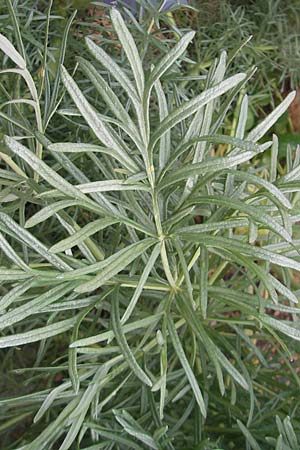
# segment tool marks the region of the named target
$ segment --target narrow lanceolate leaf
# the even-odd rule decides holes
[[[140,425],[128,412],[124,410],[120,412],[115,410],[112,412],[114,412],[116,419],[122,426],[126,432],[137,439],[145,444],[147,448],[151,448],[155,450],[158,450],[158,446],[152,437],[147,433],[145,431]]]
[[[112,340],[115,336],[113,331],[111,330],[97,335],[86,338],[81,339],[72,343],[70,346],[71,348],[76,347],[83,347],[96,344],[96,343],[108,341]],[[125,324],[122,328],[124,334],[128,332],[137,330],[142,328],[146,328],[154,324],[160,320],[162,313],[158,314],[155,314],[139,320]]]
[[[85,241],[88,237],[109,226],[118,222],[116,220],[108,219],[100,219],[95,221],[88,224],[81,229],[70,236],[60,241],[52,246],[49,250],[51,253],[55,253],[62,252],[75,246],[80,244]]]
[[[111,74],[120,84],[122,88],[126,91],[129,97],[133,102],[133,104],[139,109],[139,101],[137,93],[133,85],[127,76],[117,63],[99,46],[90,39],[86,37],[86,43],[88,48],[91,53]]]
[[[250,445],[251,449],[252,450],[262,450],[261,448],[253,436],[245,426],[240,420],[237,420],[238,425],[240,429],[244,435],[248,444]]]
[[[300,271],[300,263],[288,257],[270,251],[262,247],[253,246],[240,241],[236,239],[206,235],[204,234],[183,233],[180,235],[181,239],[195,242],[204,244],[208,247],[212,247],[229,250],[229,252],[232,250],[243,254],[248,255],[256,259],[261,259],[280,266],[289,268],[294,269]]]
[[[15,251],[5,238],[1,232],[0,233],[0,249],[7,257],[10,260],[17,266],[23,270],[26,271],[30,271],[30,270],[29,266],[25,263]]]
[[[164,167],[170,156],[171,146],[171,134],[169,129],[160,139],[159,160],[159,166],[161,170]],[[160,81],[158,79],[155,86],[159,110],[159,117],[161,123],[169,114],[167,100]]]
[[[22,56],[20,55],[11,43],[4,35],[0,34],[0,50],[2,50],[16,65],[22,69],[26,70],[26,63]]]
[[[35,281],[34,279],[29,279],[13,288],[7,293],[1,297],[0,298],[0,312],[1,312],[10,306],[10,305],[21,297],[21,295],[31,288]],[[19,278],[17,282],[20,282]]]
[[[221,351],[220,349],[208,335],[206,332],[202,323],[197,317],[195,313],[192,310],[188,302],[180,304],[180,308],[184,312],[185,318],[188,324],[195,332],[200,340],[203,344],[210,358],[214,364],[216,372],[217,377],[219,382],[220,390],[223,396],[225,389],[221,368],[220,367],[221,364],[224,368],[233,379],[245,389],[248,390],[249,388],[248,384],[245,379],[232,364]]]
[[[121,15],[116,8],[111,8],[111,18],[113,25],[125,52],[128,60],[131,66],[132,70],[135,80],[138,92],[141,98],[143,97],[144,87],[144,74],[142,65],[141,61],[135,42],[126,25]]]
[[[202,111],[202,108],[198,111],[193,120],[191,125],[187,132],[187,135],[199,135],[203,136],[208,134],[210,130],[214,111],[215,99],[213,99],[204,107],[205,111]],[[226,64],[227,54],[224,50],[221,54],[219,62],[213,75],[210,83],[208,87],[213,87],[217,85],[223,81],[226,69]],[[208,149],[206,142],[198,142],[195,147],[194,152],[193,163],[201,162],[204,158],[205,154]],[[194,185],[196,184],[198,178],[197,176],[188,179],[186,185],[184,193],[185,198],[191,191]],[[198,119],[199,114],[201,115],[199,123]]]
[[[272,200],[273,197],[283,206],[288,209],[293,208],[290,202],[280,190],[280,189],[273,184],[263,179],[263,178],[247,172],[241,171],[237,171],[233,169],[226,169],[226,173],[231,174],[236,179],[241,179],[250,183],[261,187],[265,189],[270,195]],[[261,192],[256,193],[259,195]]]
[[[78,204],[78,200],[62,200],[50,205],[43,208],[27,220],[25,224],[25,228],[30,228],[42,222],[43,222],[54,215],[61,210],[69,207]]]
[[[142,382],[151,387],[152,386],[152,382],[145,372],[141,368],[138,364],[128,344],[124,334],[120,320],[119,305],[119,301],[117,293],[113,296],[112,305],[112,309],[111,313],[112,325],[115,337],[124,357],[128,364],[135,374]]]
[[[249,221],[247,218],[239,217],[241,218],[229,219],[223,221],[215,222],[209,222],[201,224],[188,226],[174,230],[174,234],[180,236],[181,233],[191,233],[189,232],[198,233],[205,233],[210,231],[221,230],[232,229],[238,227],[249,227]]]
[[[127,249],[121,253],[117,259],[114,254],[111,258],[112,262],[110,264],[109,259],[106,260],[107,264],[100,274],[90,281],[82,284],[75,289],[76,293],[77,292],[83,293],[92,291],[103,285],[103,284],[129,265],[133,261],[139,256],[148,248],[152,246],[157,240],[149,238],[133,244],[127,247]]]
[[[30,272],[26,272],[22,270],[18,269],[14,269],[0,268],[0,281],[12,281],[19,280],[17,281],[25,280],[32,277],[31,273]]]
[[[245,379],[233,365],[215,344],[214,343],[216,357],[220,363],[232,378],[242,387],[246,390],[249,390],[249,386]]]
[[[193,391],[196,400],[199,406],[201,412],[204,417],[206,417],[206,408],[202,394],[200,388],[193,371],[190,366],[181,343],[174,324],[172,319],[169,316],[167,319],[168,324],[168,328],[173,345],[182,366]]]
[[[79,56],[78,60],[81,68],[87,77],[90,79],[98,93],[102,96],[107,105],[117,118],[124,124],[128,125],[131,129],[137,133],[137,130],[131,118],[117,96],[109,85],[100,74],[98,70],[88,61],[85,60]]]
[[[61,143],[55,143],[51,144],[47,147],[52,151],[63,153],[87,153],[91,152],[98,153],[104,153],[109,154],[114,151],[113,150],[112,148],[99,146],[97,145],[86,143],[79,143],[65,142]]]
[[[288,299],[294,303],[298,304],[298,300],[294,293],[284,285],[277,279],[270,274],[269,273],[269,278],[275,289],[281,294]]]
[[[36,297],[32,300],[15,308],[0,316],[0,330],[8,327],[30,316],[39,312],[43,308],[53,303],[62,297],[73,289],[73,283],[71,284],[62,284],[55,287]]]
[[[277,164],[278,158],[279,142],[278,138],[274,133],[273,136],[273,144],[271,150],[271,157],[270,168],[269,179],[271,183],[274,183],[276,181],[277,175]]]
[[[205,245],[201,245],[200,262],[200,268],[199,289],[200,303],[202,314],[204,319],[206,319],[207,310],[208,296],[208,272],[209,266],[208,268],[209,262],[208,258],[209,258],[207,249]]]
[[[161,60],[155,67],[151,73],[149,79],[147,83],[147,89],[150,94],[151,89],[157,80],[161,78],[161,77],[175,62],[185,51],[190,43],[193,39],[195,35],[195,31],[190,31],[184,35],[176,45],[169,51],[166,54]]]
[[[69,183],[46,164],[41,160],[37,156],[24,146],[17,141],[10,137],[5,136],[4,141],[8,148],[14,153],[20,157],[37,173],[54,187],[65,194],[67,196],[73,197],[77,199],[85,199],[85,196],[78,190],[74,186]]]
[[[260,314],[259,317],[262,323],[273,328],[294,339],[298,341],[300,341],[300,331],[298,328],[291,326],[293,322],[282,321],[284,320],[278,320],[265,314]]]
[[[220,158],[214,158],[199,163],[187,165],[186,166],[174,171],[162,179],[158,187],[159,190],[164,189],[164,188],[194,175],[202,175],[208,173],[213,173],[223,169],[229,168],[247,161],[251,159],[254,155],[254,153],[248,151],[236,156]]]
[[[69,280],[74,280],[86,275],[99,272],[108,266],[114,266],[115,263],[126,255],[131,248],[134,249],[137,247],[139,248],[140,242],[137,242],[126,247],[103,260],[92,264],[88,264],[78,269],[58,275],[60,279]]]
[[[25,344],[40,341],[67,331],[73,327],[77,319],[76,317],[69,319],[65,320],[43,327],[42,327],[26,332],[3,337],[0,338],[0,348],[14,347]]]
[[[248,141],[219,134],[214,135],[197,136],[187,141],[182,142],[179,146],[177,150],[171,154],[169,159],[166,163],[166,166],[163,172],[164,175],[172,166],[172,165],[178,161],[179,157],[193,146],[199,142],[211,143],[220,144],[227,144],[231,146],[237,146],[241,149],[248,151],[252,151],[256,154],[264,151],[272,145],[271,140],[261,145]],[[229,156],[233,156],[237,154],[232,151]]]
[[[78,404],[75,410],[71,413],[70,417],[70,421],[71,425],[68,432],[58,450],[67,450],[71,447],[77,436],[79,432],[89,408],[98,391],[100,379],[105,377],[107,370],[106,366],[104,365],[98,369],[98,370],[89,384],[87,388],[84,392],[79,398]]]
[[[145,184],[139,183],[129,183],[124,180],[113,179],[113,180],[96,181],[75,186],[82,192],[85,193],[99,192],[120,191],[127,191],[131,190],[138,191],[150,191],[150,187]]]
[[[97,137],[102,143],[108,147],[114,147],[115,143],[112,137],[108,131],[104,123],[100,120],[98,115],[87,101],[75,82],[64,67],[62,67],[62,80],[66,88],[77,107],[84,118],[94,132]]]
[[[118,161],[125,167],[127,166],[127,155],[125,152],[121,153],[119,145],[119,150],[109,147],[105,147],[92,144],[78,143],[71,143],[68,142],[64,143],[55,143],[48,146],[49,150],[60,153],[99,153],[106,154],[113,158],[114,158]]]
[[[144,286],[160,252],[160,246],[158,243],[154,248],[150,257],[139,280],[138,284],[122,318],[121,323],[124,324],[129,318],[132,313],[139,298],[142,292]]]
[[[212,100],[220,96],[235,86],[239,83],[245,78],[245,74],[242,73],[231,77],[225,80],[217,85],[213,87],[208,89],[199,95],[192,99],[184,103],[176,109],[171,112],[163,121],[153,135],[151,143],[151,148],[153,148],[160,137],[170,129],[174,127],[178,123],[182,121],[194,113],[199,109],[208,103]]]
[[[79,389],[80,385],[80,378],[78,373],[77,358],[77,348],[69,348],[68,353],[68,362],[69,374],[71,381],[75,394],[78,394]],[[78,319],[73,329],[72,333],[71,342],[77,340],[80,326],[82,321],[85,317],[94,307],[95,303],[86,308],[79,314]]]
[[[248,96],[246,93],[243,98],[240,109],[240,115],[238,121],[236,130],[235,137],[242,139],[244,138],[246,127],[248,115]]]
[[[64,429],[69,421],[69,417],[72,412],[76,407],[78,402],[77,397],[68,403],[62,410],[60,413],[28,446],[23,447],[23,450],[48,450],[51,441],[52,443],[57,437],[58,430]]]
[[[122,158],[126,161],[126,167],[131,171],[137,171],[138,169],[136,165],[129,156],[125,154],[124,150],[120,150],[117,143],[113,137],[105,123],[100,119],[97,113],[87,101],[75,82],[64,67],[62,67],[62,80],[72,99],[82,115],[99,140],[108,147],[112,147],[122,154]]]
[[[129,449],[136,450],[141,450],[140,444],[137,444],[135,440],[123,436],[119,431],[117,434],[116,430],[111,431],[107,428],[101,427],[98,423],[94,423],[90,421],[85,421],[85,426],[93,431],[93,430],[99,435],[103,437],[103,439],[101,443],[96,444],[91,447],[86,447],[82,450],[98,450],[105,449],[106,445],[111,445],[114,443],[122,445]]]
[[[259,223],[263,224],[289,242],[291,242],[291,237],[287,230],[283,227],[271,216],[263,212],[255,206],[243,202],[230,197],[215,195],[217,196],[204,196],[199,198],[199,203],[208,204],[208,205],[213,204],[221,205],[235,210],[240,211],[254,219]],[[196,202],[198,204],[198,198]],[[201,228],[201,226],[198,227]]]
[[[248,134],[247,140],[251,140],[255,142],[265,135],[266,133],[274,124],[279,118],[288,108],[294,99],[296,95],[296,91],[294,91],[287,95],[287,97],[260,123]]]
[[[0,212],[0,223],[1,229],[11,235],[16,239],[26,244],[36,252],[42,256],[54,266],[61,270],[65,270],[67,271],[71,270],[70,266],[57,256],[50,253],[45,245],[43,244],[30,233],[25,229],[18,224],[10,217],[7,214]]]

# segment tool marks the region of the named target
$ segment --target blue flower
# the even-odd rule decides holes
[[[109,5],[117,8],[123,5],[124,6],[126,5],[132,12],[136,12],[137,8],[139,4],[136,0],[124,0],[120,1],[116,0],[105,0],[105,3]],[[188,4],[188,0],[166,0],[163,5],[161,11],[165,11],[175,6],[186,5]],[[162,5],[162,0],[147,0],[149,1],[147,3],[151,6],[158,8]]]

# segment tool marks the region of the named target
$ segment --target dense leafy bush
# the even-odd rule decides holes
[[[292,287],[300,267],[297,234],[300,151],[290,152],[278,178],[278,138],[265,136],[294,98],[293,92],[249,133],[245,133],[249,101],[244,92],[252,72],[226,77],[227,55],[223,51],[205,79],[198,80],[198,92],[190,88],[183,69],[186,50],[195,35],[189,31],[158,61],[143,59],[119,12],[112,10],[111,19],[120,42],[114,59],[88,37],[85,44],[90,56],[79,57],[73,75],[62,66],[51,76],[46,67],[42,85],[37,86],[28,69],[20,35],[18,50],[1,34],[0,47],[5,56],[4,87],[17,83],[18,99],[11,90],[11,100],[2,106],[9,108],[9,114],[1,113],[8,126],[2,143],[0,234],[1,259],[0,344],[6,366],[17,370],[20,352],[27,352],[28,368],[17,371],[27,379],[17,395],[4,395],[1,401],[2,430],[20,421],[34,422],[23,436],[5,442],[8,448],[27,450],[55,449],[189,449],[245,448],[297,449],[298,421],[290,422],[298,413],[298,375],[292,364],[299,339],[297,296]],[[224,126],[226,114],[235,109],[235,122],[227,135]],[[65,91],[61,98],[58,89],[60,75]],[[55,115],[58,140],[53,126],[47,129]]]

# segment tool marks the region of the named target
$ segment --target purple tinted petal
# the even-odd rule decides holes
[[[169,9],[174,6],[184,5],[188,4],[188,0],[167,0],[162,9],[162,11],[168,10]],[[137,7],[137,4],[136,0],[123,0],[123,5],[124,3],[132,10],[130,11],[135,11]],[[118,7],[118,3],[121,7],[121,3],[116,0],[105,0],[105,3],[109,5],[114,7]],[[161,3],[161,0],[153,0],[148,2],[155,6],[159,7]]]

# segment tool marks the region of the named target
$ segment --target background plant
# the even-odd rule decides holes
[[[10,60],[9,67],[17,67],[20,79],[28,93],[29,123],[26,129],[10,115],[13,133],[4,137],[0,223],[2,257],[1,344],[5,361],[12,366],[18,355],[18,347],[36,349],[32,366],[19,371],[34,388],[31,393],[2,399],[3,430],[26,418],[36,423],[25,436],[8,443],[12,448],[200,448],[242,448],[246,439],[248,448],[292,448],[298,437],[291,432],[290,414],[297,434],[297,399],[298,375],[291,362],[300,336],[297,326],[297,292],[293,292],[292,285],[299,269],[298,242],[292,235],[297,232],[299,153],[288,152],[285,174],[277,178],[278,140],[258,143],[284,112],[294,97],[292,93],[261,123],[246,134],[248,98],[242,93],[252,72],[225,77],[227,58],[224,51],[196,91],[194,81],[182,74],[183,58],[194,33],[188,33],[153,66],[147,61],[142,65],[137,48],[120,15],[113,10],[111,18],[122,46],[113,59],[89,38],[85,43],[91,54],[90,61],[80,57],[74,78],[62,67],[61,76],[66,92],[62,101],[57,96],[53,111],[70,130],[65,142],[56,142],[54,129],[39,128],[35,113],[38,103],[42,112],[47,102],[34,97],[25,59],[1,36],[1,47]],[[226,134],[225,116],[235,107],[237,123],[232,136]],[[261,153],[271,148],[270,166],[262,165]],[[274,413],[282,417],[277,419],[278,436],[275,432]],[[180,81],[187,83],[184,89],[176,87]],[[14,96],[12,105],[21,104]]]

